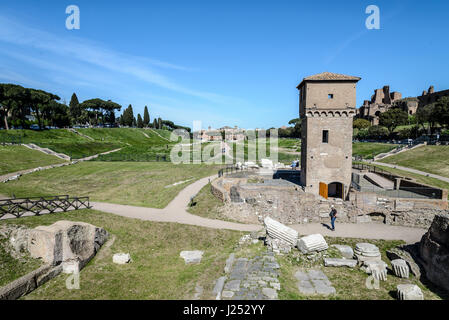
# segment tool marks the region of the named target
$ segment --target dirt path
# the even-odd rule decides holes
[[[373,161],[367,162],[369,163],[384,166],[409,172],[426,176],[441,180],[449,183],[449,178],[434,174],[429,173],[414,169],[410,168],[387,163]]]
[[[194,225],[218,229],[226,229],[242,231],[256,231],[262,229],[262,225],[234,223],[218,220],[204,218],[188,213],[186,210],[192,196],[194,196],[211,180],[216,178],[217,175],[201,179],[191,184],[185,188],[163,209],[157,209],[105,203],[90,202],[94,209],[119,215],[126,217],[152,221],[167,222],[176,222],[184,224]],[[291,226],[302,235],[317,233],[333,237],[343,237],[373,239],[398,240],[403,240],[409,243],[414,243],[420,240],[422,236],[427,230],[423,229],[395,226],[391,226],[377,223],[355,224],[337,224],[335,233],[329,230],[321,224],[317,224],[311,223]]]

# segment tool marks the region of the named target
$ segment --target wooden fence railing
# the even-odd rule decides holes
[[[65,212],[71,210],[88,209],[90,208],[89,197],[70,197],[67,195],[62,195],[58,196],[40,197],[9,199],[0,200],[0,219],[7,215],[11,215],[17,218],[19,218],[26,213],[31,213],[38,216],[42,214],[58,212],[62,211]]]

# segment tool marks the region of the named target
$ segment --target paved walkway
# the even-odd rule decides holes
[[[387,225],[380,223],[363,223],[359,224],[343,223],[338,223],[338,218],[337,220],[334,231],[329,230],[324,224],[317,223],[300,224],[289,226],[298,231],[300,235],[308,235],[318,233],[322,234],[323,236],[338,237],[373,239],[396,240],[402,240],[408,243],[415,243],[420,241],[422,236],[427,232],[427,229]]]
[[[212,219],[205,218],[188,213],[186,210],[191,197],[196,195],[209,181],[215,179],[217,175],[201,179],[191,184],[181,191],[175,199],[171,201],[167,207],[163,209],[158,209],[106,203],[90,202],[94,209],[119,215],[126,217],[139,219],[143,220],[165,222],[176,222],[184,224],[194,225],[218,229],[225,229],[243,231],[257,231],[262,229],[262,225],[247,224],[235,223]],[[300,224],[291,226],[302,235],[307,235],[316,233],[320,233],[325,236],[373,239],[398,240],[403,240],[409,243],[414,243],[420,240],[422,235],[428,230],[424,229],[385,225],[378,223],[354,224],[339,224],[337,221],[336,231],[332,232],[323,225],[319,223]]]
[[[193,225],[218,229],[225,229],[241,231],[257,231],[263,229],[262,225],[243,224],[205,218],[191,214],[185,210],[188,205],[191,197],[196,195],[204,186],[208,184],[209,179],[214,179],[218,176],[214,176],[203,178],[191,184],[184,189],[163,209],[158,209],[125,205],[95,202],[91,202],[92,209],[111,213],[130,218],[134,218],[143,220],[163,222],[175,222],[184,224]]]
[[[380,165],[405,171],[411,172],[417,174],[427,176],[444,181],[449,183],[449,178],[434,174],[429,173],[414,169],[410,168],[382,162],[370,161],[369,163],[373,164]]]

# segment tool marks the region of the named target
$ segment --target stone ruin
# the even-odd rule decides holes
[[[17,256],[24,252],[33,258],[41,259],[44,265],[36,270],[14,281],[0,289],[0,299],[16,299],[29,293],[47,281],[61,273],[77,273],[96,255],[100,248],[107,240],[109,235],[105,229],[83,222],[63,221],[59,221],[49,226],[39,226],[33,229],[29,229],[21,227],[13,229],[9,235],[9,246],[11,249],[11,256]]]
[[[424,270],[428,279],[432,282],[448,291],[449,291],[449,214],[446,213],[435,216],[431,226],[426,234],[423,236],[419,245],[419,253]]]

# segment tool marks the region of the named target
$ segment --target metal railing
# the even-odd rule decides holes
[[[61,211],[66,212],[70,210],[89,209],[90,207],[89,197],[70,197],[67,195],[58,195],[60,196],[39,197],[35,197],[11,199],[6,199],[0,200],[0,219],[7,215],[11,215],[17,218],[19,218],[26,213],[31,213],[37,216],[48,213],[60,212]]]

